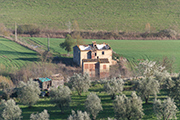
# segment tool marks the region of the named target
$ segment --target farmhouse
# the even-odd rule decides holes
[[[34,81],[38,81],[39,85],[39,86],[41,89],[42,90],[49,89],[51,87],[56,87],[56,88],[60,85],[64,85],[64,76],[63,78],[62,74],[53,74],[55,75],[51,75],[48,79],[47,77],[43,78],[38,78],[34,79]]]
[[[82,71],[83,73],[87,73],[91,76],[89,77],[95,77],[104,78],[109,77],[109,66],[112,65],[112,50],[110,46],[106,43],[98,44],[94,41],[93,40],[92,44],[86,45],[77,45],[73,47],[73,61],[78,65],[82,67]]]

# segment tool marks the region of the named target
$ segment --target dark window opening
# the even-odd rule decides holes
[[[102,51],[102,55],[104,55],[104,51]]]
[[[96,57],[96,52],[95,55]]]

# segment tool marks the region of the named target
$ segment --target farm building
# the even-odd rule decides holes
[[[47,90],[51,87],[58,87],[60,85],[64,85],[64,77],[60,74],[55,74],[49,77],[50,78],[44,77],[46,78],[40,78],[34,79],[34,81],[38,81],[39,85],[39,86],[41,89],[42,90],[48,89]]]
[[[90,77],[95,77],[104,78],[109,77],[109,66],[112,65],[113,61],[112,60],[112,50],[110,46],[106,43],[98,44],[94,41],[93,40],[92,44],[86,45],[77,45],[73,47],[73,61],[78,65],[82,67],[82,72],[84,73],[88,73]]]

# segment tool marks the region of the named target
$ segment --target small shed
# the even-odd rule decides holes
[[[49,78],[45,77],[46,78],[40,78],[34,79],[34,81],[38,81],[39,85],[39,86],[42,90],[49,89],[50,86],[52,86],[52,82],[50,81],[53,81]]]
[[[64,79],[63,75],[59,73],[60,74],[54,74],[49,77],[50,78],[52,79],[52,85],[51,83],[52,86],[57,88],[59,85],[64,85]]]

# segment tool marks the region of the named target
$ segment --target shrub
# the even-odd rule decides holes
[[[27,24],[23,25],[19,25],[17,29],[17,32],[20,34],[30,34],[32,36],[34,34],[39,34],[40,32],[40,30],[38,26],[36,25],[30,24]]]

